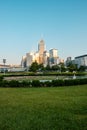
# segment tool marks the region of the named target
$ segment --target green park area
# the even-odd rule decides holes
[[[0,88],[0,130],[87,130],[87,85],[79,85],[77,86],[60,87],[34,88]]]

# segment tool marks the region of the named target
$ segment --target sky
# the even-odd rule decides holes
[[[3,59],[6,59],[6,64],[20,64],[21,62],[22,56],[26,55],[26,53],[33,51],[37,51],[38,49],[38,42],[43,38],[45,42],[46,46],[46,50],[48,50],[48,51],[53,48],[58,49],[58,56],[63,59],[66,60],[67,57],[71,56],[73,60],[74,57],[82,55],[87,54],[87,0],[0,0],[0,64],[4,63],[3,62]]]

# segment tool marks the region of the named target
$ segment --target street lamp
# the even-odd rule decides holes
[[[4,69],[4,75],[5,73],[5,67],[6,59],[3,59]]]
[[[60,72],[61,74],[61,63],[59,66]]]

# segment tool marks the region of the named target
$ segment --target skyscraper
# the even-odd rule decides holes
[[[45,68],[48,64],[49,62],[49,53],[46,51],[44,51],[43,56],[43,64]]]
[[[39,58],[39,62],[40,64],[43,63],[43,54],[45,50],[45,44],[44,40],[40,40],[39,44],[38,45]]]
[[[38,45],[38,51],[40,55],[44,55],[43,54],[45,50],[45,44],[44,40],[40,40],[39,44]]]

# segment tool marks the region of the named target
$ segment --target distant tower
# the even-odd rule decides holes
[[[39,60],[40,58],[39,62],[42,63],[43,63],[43,54],[45,50],[45,44],[44,40],[40,40],[39,44],[38,45],[38,46],[39,58],[40,56]]]
[[[45,44],[44,40],[41,40],[38,45],[38,51],[41,56],[44,52],[45,50]]]

